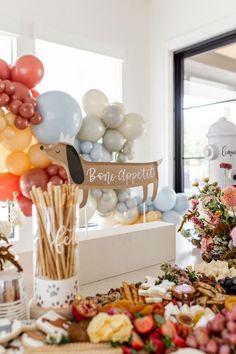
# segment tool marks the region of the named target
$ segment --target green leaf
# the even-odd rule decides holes
[[[164,319],[161,315],[157,314],[155,314],[154,317],[155,322],[158,324],[159,327],[163,322],[164,324]]]
[[[115,348],[119,347],[122,345],[120,343],[116,341],[112,341],[111,344],[112,347]]]
[[[166,347],[167,348],[168,348],[172,347],[173,343],[172,342],[172,338],[169,336],[164,336],[166,337],[162,337],[162,341],[163,341]]]

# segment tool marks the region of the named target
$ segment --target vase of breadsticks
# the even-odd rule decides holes
[[[59,309],[68,308],[78,294],[79,277],[78,250],[78,204],[79,190],[77,186],[68,184],[59,186],[55,186],[49,183],[46,191],[36,187],[32,188],[31,195],[34,206],[33,217],[34,249],[34,301],[39,308],[46,309],[50,308]]]

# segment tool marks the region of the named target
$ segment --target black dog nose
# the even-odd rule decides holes
[[[44,150],[44,146],[42,144],[40,147],[40,150]]]

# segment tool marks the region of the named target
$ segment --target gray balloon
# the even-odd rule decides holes
[[[102,118],[106,126],[110,128],[115,128],[119,127],[122,123],[124,119],[124,115],[122,110],[121,107],[115,104],[111,104],[106,107],[105,108],[103,112]]]
[[[114,129],[107,129],[103,137],[103,144],[108,151],[111,152],[119,152],[123,146],[125,142],[125,138],[124,137],[118,130]]]
[[[73,97],[66,93],[59,91],[50,91],[44,93],[37,98],[37,111],[42,115],[43,121],[38,125],[32,125],[32,129],[33,133],[36,138],[40,143],[49,144],[54,144],[59,142],[61,133],[65,136],[74,137],[78,132],[81,126],[82,122],[82,115],[80,107],[77,101]]]
[[[101,138],[104,134],[106,128],[102,120],[96,116],[88,115],[83,119],[82,126],[79,132],[78,136],[79,140],[87,140],[93,142],[95,142]]]
[[[106,214],[114,210],[117,204],[117,196],[114,190],[109,190],[109,191],[104,193],[102,197],[97,201],[97,208],[98,212],[102,214]]]

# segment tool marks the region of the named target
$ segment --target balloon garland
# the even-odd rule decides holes
[[[42,62],[33,55],[24,55],[16,60],[15,64],[11,68],[4,60],[0,60],[0,173],[0,201],[12,200],[14,192],[18,193],[17,200],[25,216],[32,216],[32,204],[30,194],[32,186],[36,185],[45,190],[49,182],[58,185],[68,182],[66,172],[64,168],[54,164],[46,157],[40,149],[40,144],[55,144],[59,142],[62,135],[68,139],[74,140],[74,146],[84,158],[91,161],[116,162],[126,162],[134,158],[134,141],[140,137],[145,132],[145,121],[138,113],[127,113],[123,104],[118,102],[110,103],[105,94],[99,90],[93,89],[85,93],[82,100],[82,106],[85,114],[83,118],[80,107],[76,100],[66,93],[59,91],[51,91],[40,94],[33,88],[43,79],[44,71]],[[137,195],[130,190],[101,190],[92,190],[85,210],[80,210],[82,223],[87,221],[93,216],[95,211],[101,216],[105,217],[112,216],[114,222],[126,225],[143,221],[143,211],[147,212],[146,221],[160,220],[161,215],[155,202],[152,206],[147,204],[144,210]],[[168,201],[175,199],[173,195],[168,197]]]

